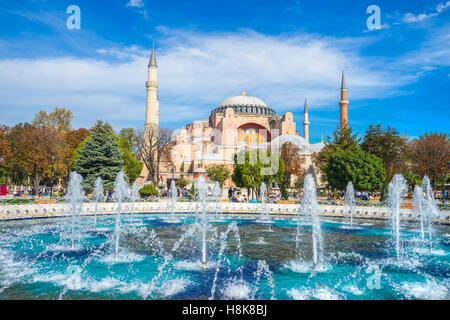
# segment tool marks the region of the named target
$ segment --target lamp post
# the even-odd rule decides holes
[[[54,165],[56,158],[53,154],[50,159],[51,161],[51,183],[50,198],[54,197],[53,196],[53,184],[54,174],[53,176],[54,172]]]

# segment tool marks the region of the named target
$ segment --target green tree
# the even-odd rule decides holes
[[[356,149],[352,151],[340,151],[334,152],[329,155],[327,167],[325,168],[325,172],[329,186],[333,189],[341,190],[345,190],[347,183],[351,180],[356,190],[374,191],[382,189],[385,179],[385,170],[381,159],[360,149]]]
[[[94,189],[94,184],[97,178],[101,177],[104,183],[104,189],[109,190],[113,189],[115,179],[117,175],[123,168],[123,155],[119,148],[117,140],[113,135],[112,128],[108,124],[98,121],[95,126],[91,129],[91,135],[77,148],[74,170],[83,176],[83,186],[86,191],[90,192]]]
[[[312,160],[316,167],[322,174],[322,182],[328,182],[328,177],[325,172],[328,165],[330,155],[337,152],[342,151],[353,151],[358,149],[358,145],[361,139],[359,138],[357,134],[353,134],[353,129],[350,127],[345,127],[341,129],[337,127],[330,138],[328,135],[326,146],[319,152],[312,154]]]
[[[422,179],[419,175],[414,173],[409,172],[404,175],[404,176],[407,181],[408,187],[410,191],[414,190],[414,186],[417,185],[421,185],[422,183]]]
[[[176,181],[176,187],[183,189],[184,188],[189,184],[189,181],[186,179],[185,178],[181,178]]]
[[[138,149],[139,140],[137,134],[135,130],[131,128],[123,128],[119,133],[119,135],[118,135],[120,139],[125,139],[128,143],[130,147],[129,150],[136,157],[139,153],[139,147]]]
[[[270,185],[274,181],[281,186],[284,177],[285,167],[283,160],[275,154],[273,154],[269,151],[261,151],[257,149],[248,151],[242,151],[234,156],[234,168],[232,176],[232,181],[239,187],[251,190],[259,196],[259,192],[258,192],[262,182],[265,182],[266,185]]]
[[[123,157],[124,168],[124,172],[126,175],[130,184],[134,182],[139,176],[142,171],[143,167],[143,163],[135,158],[135,157],[132,153],[131,146],[127,139],[123,137],[124,138],[117,138],[119,147],[122,153]]]
[[[139,190],[140,196],[144,198],[152,196],[158,196],[159,194],[158,190],[152,185],[154,184],[148,184]]]
[[[365,134],[363,143],[361,145],[361,149],[382,159],[384,165],[386,170],[387,178],[386,176],[387,181],[390,181],[396,173],[400,173],[404,174],[407,170],[407,166],[410,154],[408,144],[408,139],[406,136],[402,136],[396,129],[389,126],[385,129],[378,125],[376,126],[370,125]]]
[[[220,186],[222,187],[224,182],[228,179],[230,178],[230,171],[226,165],[222,164],[218,165],[214,165],[207,168],[207,174],[209,179],[219,182]]]
[[[71,121],[73,117],[73,115],[71,111],[64,108],[57,108],[52,112],[48,113],[42,109],[40,112],[36,113],[34,118],[32,122],[33,125],[37,126],[50,128],[60,133],[63,133],[72,129],[71,125]]]

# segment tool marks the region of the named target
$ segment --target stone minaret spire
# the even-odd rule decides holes
[[[310,123],[308,119],[308,112],[307,103],[307,99],[305,96],[304,111],[304,123],[303,121],[304,129],[304,136],[305,140],[309,143],[309,123]]]
[[[146,126],[150,124],[154,125],[154,126],[158,127],[159,123],[159,104],[158,93],[157,70],[156,57],[155,53],[154,44],[153,45],[152,51],[148,67],[148,80],[146,83],[147,92],[146,103],[146,120],[145,122]]]
[[[348,125],[348,106],[349,102],[347,99],[347,90],[344,71],[344,67],[342,72],[341,89],[341,99],[339,103],[340,107],[340,127],[341,131],[345,126],[345,129]]]

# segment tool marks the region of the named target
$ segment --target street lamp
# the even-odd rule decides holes
[[[54,170],[54,165],[56,158],[54,155],[52,155],[50,161],[51,159],[51,183],[50,198],[54,197],[53,196],[53,184],[54,174],[53,176]]]

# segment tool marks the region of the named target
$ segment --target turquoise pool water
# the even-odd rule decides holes
[[[114,216],[98,217],[98,226],[94,228],[92,216],[78,219],[75,228],[75,248],[71,247],[71,218],[11,221],[0,223],[0,299],[273,299],[450,299],[450,226],[435,225],[432,248],[420,239],[419,224],[408,223],[402,224],[402,257],[397,259],[393,246],[389,222],[358,220],[356,229],[350,229],[346,220],[321,218],[324,246],[323,259],[316,269],[312,268],[311,227],[308,221],[302,219],[298,227],[296,219],[276,218],[272,224],[258,223],[258,217],[247,215],[226,215],[223,221],[209,223],[207,238],[207,269],[201,269],[201,235],[197,232],[190,232],[196,217],[191,214],[177,215],[179,223],[171,223],[167,214],[144,214],[140,215],[122,215],[119,257],[114,256]],[[224,238],[224,232],[233,221],[237,224],[238,234],[232,231]]]

